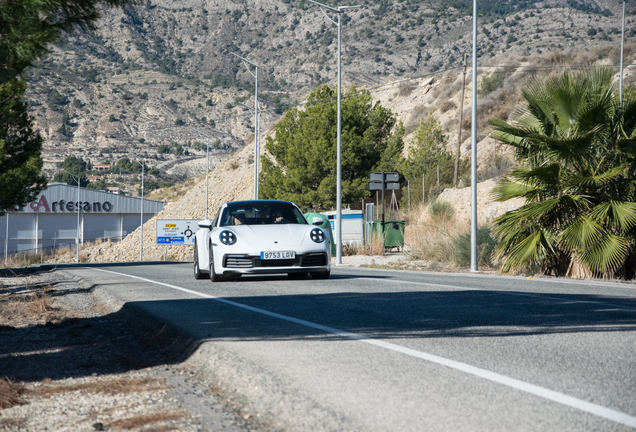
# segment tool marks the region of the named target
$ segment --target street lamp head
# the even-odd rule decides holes
[[[313,0],[308,0],[308,1],[326,9],[327,9],[335,13],[344,13],[344,10],[349,9],[358,8],[362,7],[362,5],[350,6],[340,6],[336,8],[322,4]]]
[[[256,68],[260,67],[259,66],[252,62],[233,52],[231,52],[229,53],[237,57],[245,62],[249,63],[250,64]]]
[[[252,111],[256,110],[255,109],[254,107],[251,107],[241,102],[238,102],[238,103],[251,110]]]

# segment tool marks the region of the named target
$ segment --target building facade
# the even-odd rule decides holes
[[[20,252],[37,251],[54,247],[67,247],[75,244],[78,236],[78,209],[79,211],[79,243],[100,239],[120,240],[140,226],[141,220],[141,198],[112,194],[106,192],[83,188],[79,188],[79,203],[78,199],[78,187],[64,184],[51,184],[43,191],[35,201],[9,212],[0,219],[0,238],[3,246],[2,251],[5,255]],[[143,215],[144,223],[164,208],[164,202],[143,199]]]

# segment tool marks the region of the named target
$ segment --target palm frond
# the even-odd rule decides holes
[[[611,229],[617,230],[621,232],[626,232],[631,228],[636,226],[636,202],[630,202],[608,201],[610,202],[602,203],[594,207],[589,216]]]
[[[580,251],[592,246],[597,242],[603,233],[603,228],[592,218],[583,216],[576,219],[563,230],[558,237],[559,244],[568,249],[574,251]]]
[[[502,271],[507,272],[538,264],[549,254],[554,254],[554,248],[550,240],[550,236],[544,230],[540,229],[532,232],[528,235],[524,237],[517,235],[514,244],[506,252],[504,256],[504,261],[502,267]]]
[[[511,199],[519,197],[525,197],[530,192],[537,189],[535,187],[523,182],[513,181],[509,179],[501,179],[492,191],[491,195],[494,200],[502,202]]]
[[[585,264],[591,271],[604,273],[611,272],[620,266],[628,250],[629,242],[622,236],[611,234],[607,234],[598,242],[593,247],[586,249],[583,253],[579,255],[581,262]]]

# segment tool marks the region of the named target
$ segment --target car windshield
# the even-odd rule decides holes
[[[243,203],[231,203],[225,208],[221,217],[220,226],[247,225],[288,224],[307,224],[307,221],[297,207],[288,203],[280,202],[247,202]]]

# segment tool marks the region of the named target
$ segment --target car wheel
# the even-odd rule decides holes
[[[330,276],[330,270],[326,270],[328,271],[321,272],[317,272],[311,273],[312,278],[315,279],[328,279]]]
[[[308,273],[299,273],[293,272],[295,273],[288,273],[288,277],[291,278],[303,278],[307,277]]]
[[[218,282],[222,280],[221,276],[216,273],[214,267],[214,263],[212,246],[210,244],[209,251],[209,277],[212,282]]]
[[[194,256],[193,260],[194,262],[193,266],[194,274],[195,279],[199,280],[204,278],[205,274],[201,271],[199,264],[198,253],[198,247],[195,241],[194,248]]]

